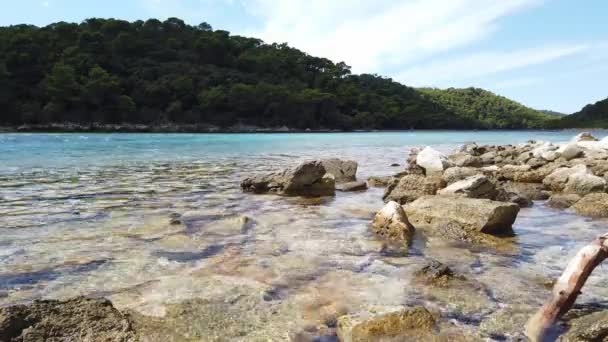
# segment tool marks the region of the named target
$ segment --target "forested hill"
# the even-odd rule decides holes
[[[300,129],[336,128],[343,129],[367,128],[376,129],[443,128],[521,128],[542,126],[543,115],[506,99],[475,89],[438,91],[428,90],[420,91],[376,75],[352,75],[348,65],[308,55],[285,44],[266,44],[259,39],[236,36],[221,30],[214,30],[206,23],[191,27],[175,17],[162,22],[157,20],[129,22],[119,20],[89,19],[79,24],[59,22],[42,28],[23,24],[0,29],[0,125],[44,125],[52,123],[108,124],[121,123],[156,125],[165,123],[211,125],[223,127],[238,125],[254,125],[264,127],[288,127]]]
[[[445,90],[432,88],[421,88],[420,91],[429,99],[455,113],[459,116],[471,121],[477,122],[484,128],[495,128],[506,129],[527,127],[534,128],[541,128],[547,126],[548,121],[555,119],[555,117],[524,106],[514,101],[485,90],[476,88],[470,88],[462,89],[450,88]]]
[[[594,104],[590,104],[586,106],[580,111],[565,117],[560,121],[562,127],[598,128],[608,128],[608,97],[606,99],[599,101]]]

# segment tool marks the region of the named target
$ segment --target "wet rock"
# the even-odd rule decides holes
[[[480,158],[467,153],[462,152],[458,152],[460,153],[453,154],[449,156],[449,160],[451,161],[453,165],[460,167],[478,167],[482,166],[482,162]]]
[[[593,217],[608,217],[608,193],[592,193],[585,196],[577,202],[572,206],[577,213],[581,215]]]
[[[375,216],[372,223],[372,228],[375,234],[383,238],[400,241],[406,240],[410,240],[415,230],[408,220],[404,210],[397,202],[391,201],[386,204]]]
[[[445,287],[455,280],[462,280],[466,279],[461,275],[457,275],[447,266],[436,260],[431,260],[430,262],[414,273],[414,276],[425,285]]]
[[[558,194],[553,194],[547,202],[547,206],[558,209],[564,209],[569,208],[581,199],[581,196],[574,194],[564,194],[560,193]]]
[[[578,165],[569,168],[567,167],[561,167],[555,170],[545,177],[542,182],[544,185],[553,191],[562,191],[565,187],[569,177],[576,173],[583,172],[587,172],[587,169],[585,165]]]
[[[416,164],[425,169],[426,175],[437,173],[442,173],[446,169],[452,165],[446,155],[428,146],[421,151],[417,155],[416,160]]]
[[[443,178],[447,184],[451,184],[456,182],[481,173],[483,172],[479,169],[468,167],[450,167],[444,171]]]
[[[356,181],[356,173],[358,168],[358,164],[356,161],[348,160],[344,161],[336,158],[322,160],[321,162],[325,169],[327,173],[333,175],[336,183],[343,183]]]
[[[371,187],[386,187],[394,177],[390,176],[372,176],[367,179],[367,184]]]
[[[246,216],[235,216],[215,221],[209,224],[204,227],[205,231],[210,234],[214,234],[226,236],[239,235],[247,232],[247,231],[253,223],[252,219]]]
[[[579,317],[570,321],[570,328],[559,340],[563,342],[567,342],[606,341],[608,338],[608,311],[601,311]]]
[[[0,308],[0,340],[8,342],[68,341],[137,341],[137,335],[132,326],[130,318],[115,309],[110,301],[105,299],[90,299],[82,297],[62,301],[49,300],[37,301],[28,305],[22,305]]]
[[[404,341],[405,340],[412,341],[430,339],[435,335],[436,323],[435,319],[431,313],[423,307],[416,307],[412,308],[403,308],[399,309],[395,308],[391,311],[385,308],[376,309],[358,314],[342,316],[338,319],[337,330],[337,334],[341,342],[368,342],[384,340]]]
[[[309,161],[301,164],[294,168],[284,170],[283,172],[247,178],[241,182],[241,187],[245,192],[262,193],[274,193],[286,196],[310,196],[310,197],[335,195],[335,180],[333,175],[326,174],[325,168],[322,162],[318,161]]]
[[[363,181],[353,181],[355,182],[351,182],[340,184],[336,186],[336,190],[347,192],[363,191],[367,190],[367,183]]]
[[[595,192],[604,192],[606,188],[606,182],[602,177],[595,176],[590,173],[585,169],[585,171],[576,172],[576,173],[569,175],[567,182],[563,190],[566,193],[573,193],[581,195],[584,195]]]
[[[401,204],[411,202],[424,195],[435,195],[439,189],[445,187],[445,181],[440,177],[431,176],[427,177],[416,175],[407,175],[398,180],[393,180],[388,186],[384,194],[383,198],[385,202],[391,201],[395,201]]]
[[[533,204],[532,200],[528,197],[520,193],[507,191],[504,189],[499,189],[497,195],[494,199],[497,201],[517,204],[520,208],[524,208],[531,207]]]
[[[591,141],[598,141],[598,139],[588,132],[582,132],[575,136],[572,140],[572,142]]]
[[[421,228],[431,229],[441,228],[447,226],[460,229],[471,232],[477,232],[496,235],[507,234],[511,233],[511,227],[515,220],[519,211],[519,207],[516,204],[499,202],[485,199],[476,199],[457,196],[424,196],[409,204],[405,208],[406,214],[410,222],[416,229]]]
[[[475,175],[454,183],[445,188],[438,191],[438,194],[443,195],[461,195],[472,198],[479,198],[494,199],[497,194],[496,186],[488,178],[483,175]]]

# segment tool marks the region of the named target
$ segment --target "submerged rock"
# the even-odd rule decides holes
[[[385,191],[383,198],[385,202],[391,201],[395,201],[401,204],[409,203],[424,195],[435,195],[439,189],[445,187],[445,181],[440,177],[431,176],[427,177],[416,175],[407,175],[398,180],[394,179],[388,186]]]
[[[330,196],[335,194],[335,181],[333,175],[327,174],[322,162],[318,161],[309,161],[301,164],[294,168],[287,169],[282,172],[247,178],[241,182],[241,187],[245,192],[262,193],[274,193],[287,196],[308,196],[312,197],[319,196]]]
[[[348,160],[342,160],[335,158],[330,159],[325,159],[321,161],[321,162],[325,169],[327,174],[331,174],[334,176],[336,183],[344,183],[356,181],[356,173],[358,168],[358,164],[356,161]]]
[[[457,275],[447,266],[436,260],[431,260],[430,262],[414,273],[414,276],[420,281],[426,285],[437,286],[447,286],[451,282],[455,280],[462,280],[466,279],[463,276]]]
[[[416,229],[421,228],[434,229],[438,228],[442,229],[446,226],[453,228],[459,228],[466,231],[498,235],[511,233],[511,228],[519,212],[519,208],[516,204],[500,202],[484,199],[475,199],[457,196],[424,196],[409,204],[405,208],[406,214],[410,222]]]
[[[472,198],[479,198],[494,199],[497,194],[496,186],[486,177],[482,175],[475,175],[454,183],[445,188],[438,191],[438,194],[443,195],[461,195]]]
[[[581,199],[572,206],[577,213],[581,215],[593,217],[608,217],[608,193],[592,193],[585,196]]]
[[[347,192],[362,191],[367,190],[367,183],[363,181],[355,181],[353,182],[343,183],[336,186],[336,190]]]
[[[396,341],[419,341],[432,339],[436,332],[436,322],[434,317],[428,310],[423,307],[393,309],[394,311],[383,308],[379,310],[372,310],[358,314],[342,316],[338,319],[337,328],[337,334],[341,342],[367,342],[387,340]]]
[[[383,238],[400,241],[405,240],[410,240],[414,233],[414,229],[408,220],[404,210],[397,202],[390,201],[376,214],[373,220],[372,227],[374,233]]]
[[[421,151],[417,154],[416,160],[416,164],[425,169],[426,174],[428,175],[436,173],[441,173],[446,169],[451,166],[451,163],[446,155],[428,146]]]
[[[608,311],[601,311],[579,317],[570,321],[570,328],[567,333],[560,337],[560,341],[565,342],[606,341],[608,338]]]
[[[78,297],[65,301],[47,300],[37,301],[28,305],[22,305],[0,308],[0,340],[5,342],[71,341],[136,341],[137,337],[129,317],[116,310],[108,299],[91,299],[83,297]]]

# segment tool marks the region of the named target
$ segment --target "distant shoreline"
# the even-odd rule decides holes
[[[587,128],[531,129],[480,129],[452,128],[422,129],[399,129],[391,130],[369,129],[356,129],[352,130],[336,129],[297,129],[285,127],[273,128],[267,128],[252,126],[238,125],[224,128],[208,125],[186,124],[181,125],[171,124],[150,125],[136,124],[98,124],[86,125],[67,123],[61,124],[39,125],[0,126],[0,133],[216,133],[220,134],[233,133],[274,133],[278,134],[297,133],[355,133],[378,132],[440,131],[557,131],[606,130],[601,128]]]

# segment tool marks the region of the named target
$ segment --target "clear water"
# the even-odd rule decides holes
[[[494,132],[410,131],[389,133],[302,134],[0,134],[0,305],[20,303],[40,298],[68,298],[79,294],[109,297],[118,307],[172,322],[169,329],[181,337],[236,340],[283,340],[302,330],[315,336],[332,333],[332,316],[383,306],[422,304],[437,312],[445,329],[481,339],[516,337],[526,317],[549,295],[545,283],[555,278],[578,248],[606,230],[606,221],[582,218],[571,213],[549,209],[541,202],[520,212],[514,228],[518,236],[507,249],[471,247],[417,235],[413,246],[407,251],[384,245],[368,232],[370,218],[382,205],[382,188],[360,193],[339,193],[333,199],[311,200],[242,194],[238,182],[248,175],[275,170],[312,158],[337,157],[359,161],[358,178],[396,173],[403,167],[390,167],[394,162],[404,165],[409,148],[430,145],[447,152],[465,142],[516,144],[532,139],[560,142],[569,140],[576,132],[530,131]],[[412,282],[412,273],[430,259],[440,260],[467,276],[476,286],[445,290],[429,289]],[[597,273],[586,287],[580,303],[603,301],[608,295],[607,281]],[[181,215],[181,223],[170,221]],[[241,225],[244,216],[250,220]]]

